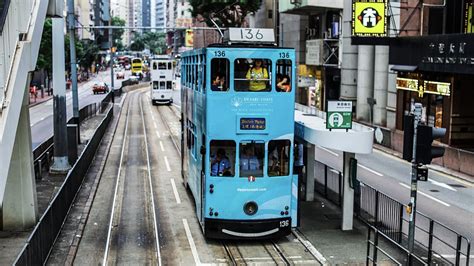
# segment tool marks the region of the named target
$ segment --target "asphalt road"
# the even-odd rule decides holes
[[[43,142],[53,135],[53,100],[51,99],[30,108],[30,121],[32,137],[32,148],[34,149]],[[84,106],[101,101],[105,96],[105,94],[94,95],[92,91],[92,86],[97,82],[105,82],[110,85],[110,70],[100,72],[97,76],[91,78],[86,82],[78,84],[79,109]],[[68,90],[66,95],[67,113],[67,119],[71,118],[73,113],[72,102],[72,91]],[[116,88],[120,88],[122,80],[115,79],[114,84]],[[126,73],[126,78],[131,74],[128,70]]]

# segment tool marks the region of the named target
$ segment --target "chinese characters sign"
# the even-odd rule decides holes
[[[359,37],[387,37],[387,4],[386,0],[374,0],[370,1],[366,0],[354,0],[352,8],[352,35]]]
[[[466,3],[465,10],[465,18],[464,22],[465,28],[465,33],[474,33],[474,4],[472,3]]]
[[[352,101],[328,101],[326,117],[326,129],[352,129]]]
[[[397,89],[413,91],[418,92],[419,97],[423,97],[425,93],[446,96],[450,96],[451,83],[434,81],[405,78],[397,78],[396,85]]]
[[[266,128],[266,122],[265,118],[240,118],[240,129],[243,130],[265,130]]]

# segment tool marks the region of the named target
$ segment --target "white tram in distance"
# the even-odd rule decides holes
[[[169,104],[173,103],[174,74],[175,61],[167,57],[165,58],[152,59],[150,63],[151,90],[151,96],[152,104],[165,103]]]

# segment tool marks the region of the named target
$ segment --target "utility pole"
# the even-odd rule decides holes
[[[114,71],[113,67],[114,63],[114,59],[113,42],[113,30],[111,27],[108,31],[109,38],[110,56],[110,64],[111,82],[112,101],[113,102],[114,100]],[[111,25],[111,20],[110,23]]]
[[[411,179],[411,184],[410,203],[408,204],[409,210],[409,221],[408,244],[408,248],[410,253],[412,253],[414,248],[415,232],[416,205],[417,195],[417,181],[418,167],[416,154],[417,152],[417,137],[418,125],[420,121],[422,112],[422,103],[415,103],[413,113],[414,116],[413,137],[412,166]]]
[[[49,171],[53,173],[63,174],[67,173],[71,167],[68,161],[66,114],[66,98],[65,69],[64,33],[64,17],[55,17],[52,18],[53,70],[53,90],[54,94],[53,98],[54,120],[53,118],[54,126],[54,162]]]
[[[76,61],[75,38],[75,25],[74,4],[74,0],[68,0],[67,4],[68,6],[68,22],[70,50],[70,59],[71,77],[73,112],[73,120],[77,127],[77,137],[80,143],[80,132],[79,109],[78,96],[77,73]]]

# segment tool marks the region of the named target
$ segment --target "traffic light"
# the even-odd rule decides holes
[[[406,115],[404,116],[403,125],[404,134],[403,147],[403,159],[409,162],[413,161],[412,160],[413,150],[413,145],[414,125],[414,116],[412,115]]]
[[[428,126],[422,125],[418,125],[417,134],[417,145],[416,158],[417,163],[430,164],[433,158],[441,157],[444,155],[445,149],[442,147],[436,146],[432,146],[433,140],[445,137],[446,132],[446,128],[439,128]]]

